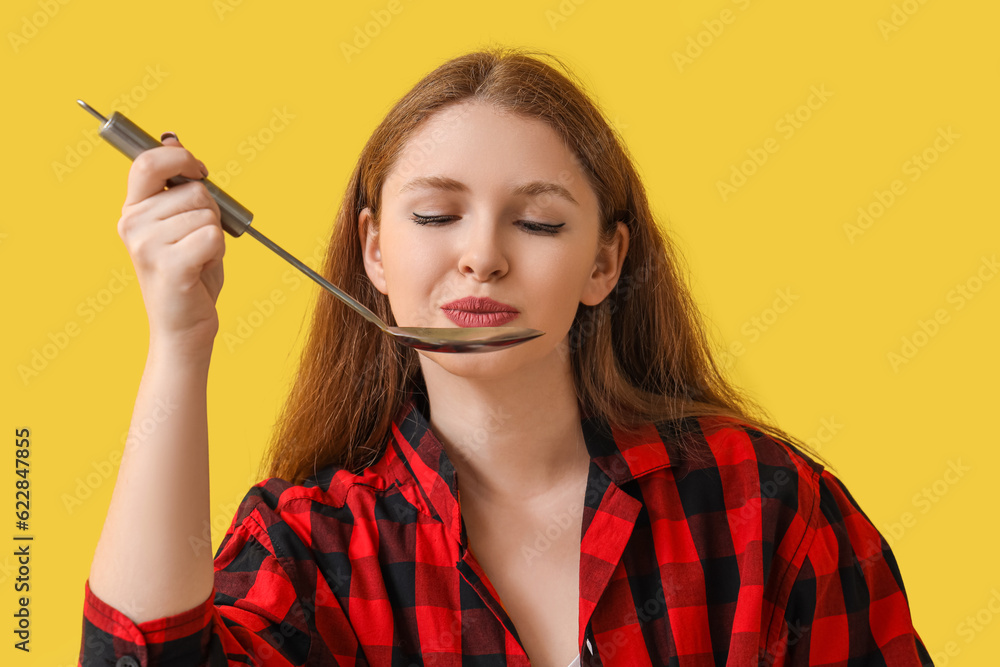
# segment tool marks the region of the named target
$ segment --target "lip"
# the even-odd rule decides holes
[[[502,326],[519,316],[519,311],[511,306],[486,297],[474,297],[470,296],[444,304],[441,308],[449,319],[461,327],[485,327]]]

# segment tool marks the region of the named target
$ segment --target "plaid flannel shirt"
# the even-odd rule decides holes
[[[649,425],[637,436],[628,436],[599,419],[583,415],[581,425],[591,458],[581,533],[578,636],[581,665],[629,666],[702,665],[744,666],[883,665],[902,667],[934,664],[912,623],[901,575],[889,546],[839,479],[795,447],[729,419],[712,433],[715,418],[693,418]],[[411,394],[394,423],[379,461],[357,474],[331,465],[298,486],[274,477],[254,485],[244,498],[214,558],[214,588],[203,604],[178,614],[137,624],[95,596],[86,581],[79,666],[346,666],[529,666],[529,659],[497,593],[469,549],[460,509],[456,471],[429,425],[425,397]],[[694,438],[712,454],[710,464],[681,460],[674,447],[678,437]]]

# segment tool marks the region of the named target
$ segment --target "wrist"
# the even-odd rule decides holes
[[[189,336],[163,335],[156,335],[150,334],[147,362],[164,362],[171,365],[180,365],[184,367],[207,371],[209,366],[214,346],[214,339],[202,339],[194,340]]]

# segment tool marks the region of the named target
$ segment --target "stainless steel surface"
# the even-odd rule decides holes
[[[457,353],[483,352],[516,345],[545,334],[536,329],[512,327],[434,328],[389,326],[370,310],[325,279],[251,226],[253,214],[208,179],[197,179],[204,184],[219,205],[222,228],[235,238],[246,232],[336,296],[369,321],[401,343],[421,350]],[[84,102],[78,99],[78,104],[102,122],[100,136],[132,161],[141,153],[162,144],[120,113],[114,112],[109,120]],[[194,180],[179,175],[168,179],[167,185],[177,185]]]

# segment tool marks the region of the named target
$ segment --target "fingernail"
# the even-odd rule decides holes
[[[198,162],[199,164],[204,177],[208,177],[208,171],[207,167],[203,162],[199,160]]]
[[[161,142],[165,140],[166,138],[171,137],[179,140],[176,135],[172,132],[165,132],[161,134],[161,139],[160,137]]]

